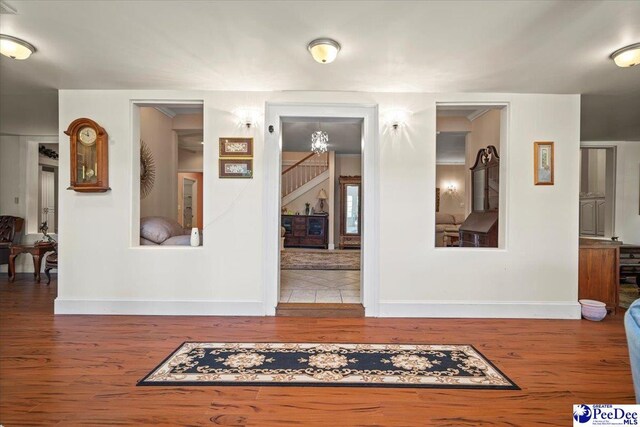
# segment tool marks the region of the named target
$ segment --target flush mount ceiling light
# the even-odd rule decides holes
[[[610,55],[610,58],[614,61],[617,66],[622,67],[631,67],[640,64],[640,43],[636,43],[617,50]]]
[[[29,43],[25,41],[8,35],[0,34],[0,53],[4,55],[13,59],[23,60],[28,58],[32,53],[36,51],[35,47]]]
[[[327,38],[320,38],[309,42],[308,49],[315,61],[322,64],[327,64],[332,62],[336,59],[337,55],[341,48],[340,44],[334,40]]]

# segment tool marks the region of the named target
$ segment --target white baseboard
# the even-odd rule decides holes
[[[379,317],[411,317],[434,318],[521,318],[544,319],[581,319],[581,308],[578,302],[495,302],[491,301],[485,302],[463,301],[420,302],[408,301],[389,301],[380,303]]]
[[[54,314],[122,315],[173,315],[196,316],[264,316],[264,306],[262,301],[161,301],[139,300],[98,300],[64,299],[59,297],[54,301]]]

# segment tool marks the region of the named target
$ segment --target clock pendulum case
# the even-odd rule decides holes
[[[108,173],[108,134],[99,124],[89,118],[80,118],[73,121],[65,132],[70,138],[70,184],[69,189],[79,192],[105,192],[109,190]]]

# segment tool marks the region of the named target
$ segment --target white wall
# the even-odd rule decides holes
[[[618,142],[617,156],[618,160],[617,165],[616,192],[616,233],[624,243],[640,245],[640,142],[636,141]]]
[[[473,120],[470,125],[470,132],[466,137],[466,165],[468,169],[474,166],[479,150],[486,148],[490,145],[494,146],[499,155],[501,155],[500,137],[501,121],[501,110],[497,109],[492,109]],[[465,213],[468,215],[473,208],[472,201],[472,180],[471,171],[467,169],[465,186],[471,190],[466,193]],[[501,182],[503,177],[500,177]]]
[[[65,91],[60,91],[60,129],[77,117],[90,117],[102,125],[110,135],[110,192],[103,194],[61,193],[60,228],[61,237],[59,291],[56,307],[57,313],[264,314],[263,288],[277,283],[263,283],[263,149],[265,122],[252,127],[254,142],[254,179],[217,179],[217,141],[219,136],[232,136],[240,132],[231,111],[245,105],[263,106],[265,102],[294,102],[378,104],[381,111],[400,105],[414,113],[398,132],[391,132],[380,124],[380,234],[380,314],[386,316],[580,317],[577,301],[578,249],[579,95],[469,94],[421,94],[301,92],[109,91]],[[434,227],[415,227],[435,222],[435,102],[505,102],[509,104],[508,147],[501,147],[503,166],[510,178],[503,198],[507,215],[505,249],[434,249]],[[131,245],[136,229],[136,188],[132,186],[135,163],[131,114],[131,99],[157,100],[204,100],[205,244],[200,248],[147,248]],[[545,187],[533,186],[533,143],[536,139],[556,141],[556,185]],[[68,138],[61,138],[61,182],[68,182]]]
[[[310,207],[316,212],[320,212],[320,201],[318,198],[319,193],[323,188],[328,196],[329,193],[330,179],[326,179],[317,185],[313,187],[286,205],[284,206],[288,211],[297,212],[303,215],[306,208],[305,203],[310,203]],[[324,207],[325,212],[330,212],[328,200],[325,200]]]
[[[440,212],[452,214],[465,214],[466,191],[465,190],[467,170],[466,165],[436,165],[436,188],[440,188]],[[451,193],[447,190],[449,185],[455,185],[455,191]]]
[[[20,172],[26,160],[21,159],[21,137],[10,135],[0,135],[0,215],[9,215],[18,216],[24,218],[25,213],[24,200],[24,174]],[[15,203],[15,198],[18,198],[18,203]]]
[[[150,193],[142,200],[140,205],[141,217],[154,216],[160,216],[177,220],[178,205],[177,194],[177,181],[178,159],[177,137],[173,129],[173,120],[153,107],[140,107],[140,136],[152,153],[155,164],[155,178],[154,185]]]
[[[43,143],[54,143],[58,142],[58,136],[26,136],[0,135],[0,215],[11,215],[20,217],[25,219],[25,223],[21,242],[27,244],[35,242],[43,236],[39,233],[38,204],[39,164],[38,144]],[[33,264],[30,255],[21,255],[16,260],[16,272],[33,272]],[[0,267],[0,272],[6,272],[8,267],[4,265]],[[15,198],[19,200],[15,204]],[[41,269],[44,270],[44,262]],[[60,182],[61,186],[65,183]]]

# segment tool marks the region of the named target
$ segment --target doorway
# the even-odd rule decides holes
[[[334,311],[354,304],[359,310],[358,315],[376,316],[378,308],[378,267],[375,261],[377,254],[377,241],[367,236],[374,236],[377,225],[377,167],[378,147],[377,106],[330,105],[310,104],[268,104],[266,115],[265,159],[265,210],[266,214],[265,239],[265,314],[270,315],[317,315],[282,304],[303,304],[312,305],[316,312],[322,311],[328,315],[345,315]],[[324,188],[307,189],[308,200],[301,200],[302,205],[295,207],[283,202],[283,186],[287,184],[283,179],[283,172],[287,169],[285,127],[296,122],[321,124],[330,123],[356,123],[360,134],[357,142],[360,158],[354,161],[359,164],[361,183],[359,196],[356,204],[351,189],[351,203],[344,202],[345,209],[350,205],[352,210],[344,215],[334,213],[339,201],[339,175],[336,171],[336,160],[327,161],[327,169],[331,168],[334,180]],[[359,285],[359,295],[337,293],[330,299],[341,298],[340,302],[323,302],[324,297],[318,298],[317,289],[313,301],[297,303],[292,300],[290,294],[286,303],[280,301],[290,273],[283,263],[281,256],[285,247],[285,234],[293,238],[300,238],[292,232],[296,228],[312,234],[325,227],[327,236],[326,241],[312,235],[309,243],[319,245],[314,248],[291,248],[300,251],[318,251],[335,254],[360,251],[358,263],[360,272],[359,277],[351,270],[350,279],[352,285]],[[343,247],[337,225],[342,217],[352,222],[348,228],[351,232],[357,227],[361,233],[358,248]],[[340,270],[323,270],[327,277],[307,276],[311,281],[332,286],[338,276],[347,275]],[[311,153],[311,133],[304,140],[306,153]],[[360,219],[355,218],[355,207],[361,211]],[[327,150],[329,156],[336,156],[335,150]],[[317,226],[318,220],[326,224]],[[308,284],[309,290],[316,285]],[[294,246],[300,241],[292,240]],[[294,273],[304,275],[304,271]],[[333,238],[329,240],[330,232]]]
[[[594,146],[582,146],[580,150],[581,154],[580,173],[579,229],[580,237],[607,239],[616,238],[615,227],[615,186],[616,164],[616,147]]]
[[[197,187],[197,181],[189,178],[183,178],[182,205],[183,209],[182,210],[183,216],[182,220],[183,224],[183,228],[191,228],[198,223],[197,212],[198,212],[197,201],[197,196],[198,192]]]
[[[362,316],[361,295],[361,239],[362,209],[360,209],[362,178],[362,118],[310,117],[283,117],[282,121],[281,178],[281,220],[280,283],[278,314],[282,312],[282,308],[291,304],[314,304],[314,309],[319,304],[337,304],[339,309],[348,309],[347,304],[357,305],[354,309]]]

